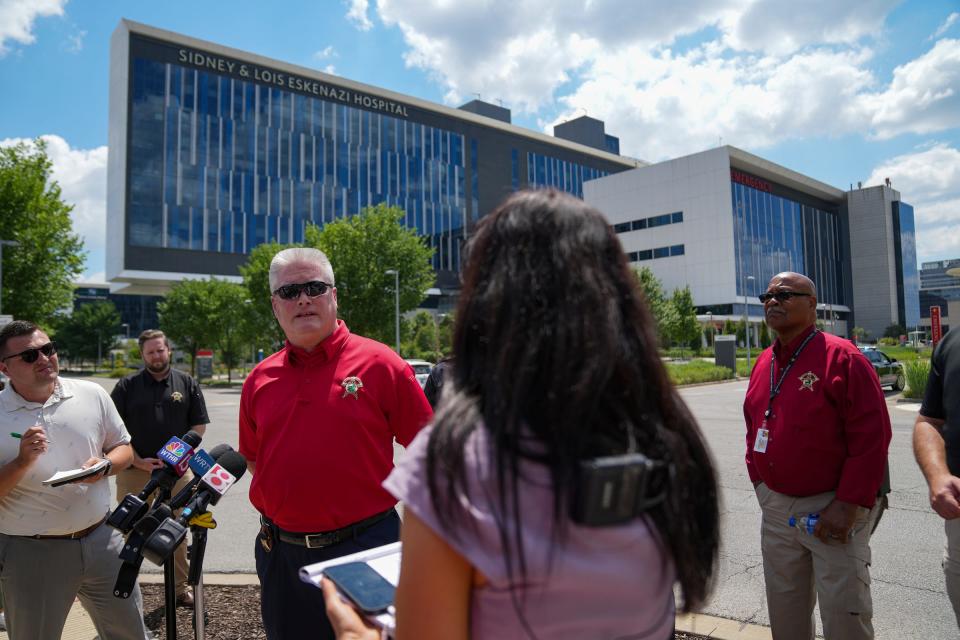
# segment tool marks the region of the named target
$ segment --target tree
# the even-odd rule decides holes
[[[424,318],[424,322],[418,323],[414,336],[414,343],[416,348],[415,357],[435,362],[439,359],[439,353],[438,332],[436,324],[433,318],[428,312],[422,311],[417,314],[416,319]]]
[[[275,255],[281,250],[302,245],[282,245],[275,242],[260,244],[252,250],[246,264],[240,267],[240,271],[246,291],[246,298],[251,302],[245,303],[249,308],[250,329],[259,346],[267,346],[271,353],[286,340],[282,330],[277,322],[272,309],[269,281],[269,266]]]
[[[869,335],[869,331],[868,331],[862,327],[854,327],[852,330],[852,334],[854,338],[854,342],[858,343],[865,339]]]
[[[673,342],[680,345],[682,359],[683,346],[699,338],[701,329],[696,317],[696,311],[689,285],[681,289],[675,289],[669,302],[670,309],[669,320],[667,324],[667,333]]]
[[[893,323],[885,328],[884,332],[883,337],[899,339],[900,335],[906,335],[907,333],[906,329],[898,323]]]
[[[663,328],[668,312],[668,304],[660,281],[649,267],[642,267],[634,270],[639,285],[656,324],[657,331],[662,341],[667,337]]]
[[[358,214],[327,224],[322,228],[311,226],[307,227],[305,244],[323,250],[331,261],[336,275],[339,315],[353,332],[391,344],[394,339],[395,305],[394,276],[385,274],[389,270],[399,271],[400,314],[416,308],[424,298],[427,289],[433,285],[435,276],[431,263],[433,251],[414,230],[404,227],[399,221],[405,216],[402,209],[381,204],[363,210]]]
[[[453,332],[455,325],[455,318],[453,313],[441,315],[439,326],[439,334],[438,338],[441,357],[446,357],[451,355],[453,350]]]
[[[163,301],[159,303],[160,327],[173,341],[191,353],[191,372],[195,374],[195,354],[200,347],[213,348],[219,359],[227,368],[228,380],[232,380],[232,370],[241,360],[256,333],[256,324],[251,304],[246,303],[247,289],[241,285],[212,278],[205,280],[184,280],[174,285]]]
[[[738,335],[738,327],[732,320],[728,319],[724,322],[722,334],[727,335]]]
[[[86,360],[96,361],[101,354],[107,354],[117,344],[117,337],[121,330],[120,315],[113,303],[108,301],[99,301],[81,305],[71,313],[57,316],[53,324],[56,330],[55,337],[59,350],[80,368]]]
[[[760,344],[761,348],[766,348],[770,346],[772,342],[769,330],[765,322],[760,324]]]
[[[4,313],[43,324],[52,322],[57,311],[72,306],[73,289],[72,280],[82,272],[85,254],[81,238],[73,232],[70,216],[71,206],[62,200],[60,187],[51,178],[51,164],[42,139],[31,144],[21,143],[0,149],[0,239],[17,242],[19,246],[4,246],[2,253],[2,293],[0,301]]]

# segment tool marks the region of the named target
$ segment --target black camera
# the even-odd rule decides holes
[[[665,500],[668,483],[669,466],[662,462],[652,460],[640,453],[628,453],[621,455],[595,458],[581,461],[572,497],[571,517],[576,523],[587,526],[611,526],[626,523]]]

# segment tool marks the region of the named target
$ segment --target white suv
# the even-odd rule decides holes
[[[417,380],[422,388],[425,384],[427,379],[434,365],[433,363],[424,360],[416,359],[406,359],[406,361],[413,369]]]

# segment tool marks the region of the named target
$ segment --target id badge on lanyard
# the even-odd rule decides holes
[[[800,345],[790,359],[780,376],[778,382],[774,385],[774,372],[776,360],[771,352],[770,375],[770,392],[767,409],[766,409],[762,423],[757,431],[753,451],[761,453],[766,452],[770,436],[770,432],[767,426],[767,419],[772,416],[773,403],[775,399],[779,394],[783,383],[789,371],[792,367],[803,350],[818,332],[818,330],[814,330]]]
[[[765,418],[761,426],[757,431],[753,451],[762,453],[766,452],[767,446],[769,439],[769,431],[767,428],[767,423]]]

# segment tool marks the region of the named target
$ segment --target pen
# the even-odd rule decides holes
[[[10,436],[14,437],[12,438],[22,439],[22,434],[15,432],[10,432]],[[48,440],[47,443],[48,445],[52,445],[52,442]]]

